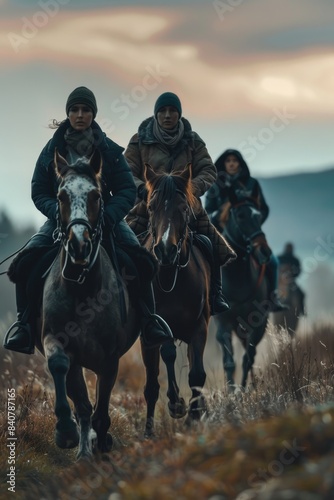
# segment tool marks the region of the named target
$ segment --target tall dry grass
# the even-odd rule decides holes
[[[107,461],[98,457],[91,463],[75,463],[75,450],[60,450],[55,446],[53,437],[55,421],[53,412],[54,396],[51,381],[41,356],[30,357],[1,351],[1,373],[2,381],[0,422],[1,450],[0,466],[1,477],[5,478],[8,470],[6,443],[7,429],[7,415],[6,408],[7,388],[16,387],[16,426],[17,446],[16,497],[26,499],[41,498],[50,499],[91,498],[116,500],[149,498],[176,499],[201,498],[240,499],[279,499],[285,490],[289,489],[292,498],[306,498],[306,492],[313,492],[312,500],[334,497],[333,451],[334,435],[334,401],[333,392],[334,360],[334,326],[329,323],[315,326],[300,335],[292,342],[287,332],[269,328],[255,368],[255,385],[244,392],[228,393],[220,364],[220,355],[211,337],[205,359],[208,377],[204,392],[209,410],[200,423],[189,429],[184,426],[184,419],[172,420],[167,412],[165,368],[161,363],[161,394],[156,413],[156,438],[152,441],[144,441],[145,402],[142,394],[145,378],[138,342],[121,361],[118,379],[111,398],[110,411],[115,446]],[[187,373],[187,363],[183,347],[177,364],[182,393],[191,394],[185,383]],[[94,401],[95,375],[86,371],[90,397]],[[5,479],[0,490],[0,498],[9,498]]]

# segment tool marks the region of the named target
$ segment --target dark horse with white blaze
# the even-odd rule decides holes
[[[223,364],[229,388],[232,392],[235,383],[234,374],[236,365],[233,357],[232,334],[234,332],[241,341],[245,349],[242,365],[242,377],[241,386],[245,388],[249,373],[252,369],[256,353],[256,347],[263,337],[267,324],[270,305],[268,294],[268,285],[265,273],[265,269],[271,255],[265,236],[261,228],[261,215],[254,202],[246,200],[231,206],[223,234],[237,254],[237,258],[228,266],[222,268],[222,278],[223,288],[231,307],[229,310],[214,317],[217,330],[216,337],[222,348],[223,354]]]
[[[208,261],[194,242],[194,236],[188,226],[192,208],[196,201],[191,190],[191,168],[188,164],[181,174],[156,174],[152,168],[146,164],[145,169],[146,186],[148,190],[149,233],[145,246],[158,258],[159,268],[154,284],[157,313],[165,319],[171,328],[175,340],[181,340],[188,345],[189,374],[188,380],[192,393],[189,409],[180,394],[175,375],[176,346],[173,341],[165,343],[160,348],[148,349],[142,344],[142,355],[146,370],[146,382],[144,393],[147,405],[146,437],[154,434],[154,413],[160,387],[158,381],[160,354],[167,368],[168,382],[168,406],[171,417],[180,418],[188,414],[186,423],[200,418],[205,408],[205,402],[201,390],[204,385],[206,378],[203,362],[203,355],[206,342],[210,313],[209,300],[210,278],[210,267]]]
[[[140,325],[138,314],[129,301],[127,290],[104,248],[100,245],[103,216],[103,204],[100,185],[101,155],[96,151],[89,161],[79,160],[72,166],[56,153],[55,158],[55,169],[61,180],[58,192],[59,216],[59,229],[61,237],[61,248],[44,283],[41,324],[36,346],[45,356],[54,382],[56,395],[55,412],[57,419],[55,436],[57,445],[62,448],[71,448],[79,445],[78,458],[92,456],[92,436],[96,433],[98,450],[102,452],[110,450],[112,437],[107,433],[110,425],[109,408],[110,395],[118,373],[119,358],[128,351],[139,335]],[[97,375],[96,400],[93,412],[83,374],[83,367],[91,370]],[[125,294],[126,320],[122,320],[120,309],[120,294]],[[67,396],[73,401],[75,409],[74,420]]]

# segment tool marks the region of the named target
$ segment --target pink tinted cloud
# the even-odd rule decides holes
[[[283,4],[274,8],[264,26],[262,16],[257,16],[246,2],[239,5],[222,21],[212,5],[195,13],[185,9],[167,8],[162,9],[122,8],[80,12],[76,11],[61,11],[43,21],[43,16],[34,13],[17,19],[0,20],[0,53],[3,65],[9,67],[41,60],[53,65],[85,68],[118,83],[126,92],[143,83],[149,71],[158,73],[161,89],[170,88],[177,92],[189,110],[198,115],[204,114],[208,118],[216,118],[220,116],[242,116],[255,113],[265,114],[272,108],[287,106],[294,113],[312,115],[334,113],[334,102],[331,98],[333,85],[334,57],[328,48],[315,49],[311,47],[306,51],[269,51],[257,53],[245,47],[245,54],[242,50],[230,52],[221,40],[230,41],[231,47],[235,47],[237,37],[246,37],[262,27],[262,31],[300,24],[298,9],[292,9],[290,18],[285,22]],[[201,21],[204,34],[194,31],[195,14]],[[253,3],[261,5],[266,13],[266,7],[262,0]]]

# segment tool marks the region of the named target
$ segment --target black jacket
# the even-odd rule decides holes
[[[262,190],[258,181],[251,176],[247,165],[240,152],[232,149],[228,149],[219,157],[215,163],[217,170],[217,180],[207,192],[205,203],[205,209],[210,214],[221,209],[222,205],[229,201],[232,205],[245,200],[253,200],[260,211],[262,216],[262,223],[267,219],[269,212],[269,208],[265,200]],[[232,177],[228,175],[225,169],[225,160],[227,156],[232,154],[237,157],[240,163],[241,169],[240,173]]]
[[[122,153],[124,149],[115,143],[104,134],[98,124],[94,120],[92,126],[96,147],[100,152],[103,160],[101,184],[102,186],[102,195],[104,202],[104,213],[107,217],[110,224],[115,225],[123,219],[134,205],[136,194],[136,189],[131,171]],[[57,195],[59,182],[54,170],[54,152],[56,147],[62,156],[66,157],[67,153],[66,144],[64,137],[65,131],[70,126],[68,118],[56,131],[51,139],[43,149],[37,161],[32,179],[31,193],[32,199],[37,209],[49,219],[56,220]]]

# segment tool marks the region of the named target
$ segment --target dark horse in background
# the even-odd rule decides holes
[[[176,347],[173,341],[165,343],[160,348],[148,349],[142,344],[142,355],[146,370],[146,381],[144,392],[147,405],[147,414],[145,436],[154,435],[154,413],[160,387],[158,382],[160,354],[167,368],[168,384],[169,414],[174,418],[181,418],[187,414],[186,424],[199,419],[205,410],[205,402],[201,389],[204,385],[206,378],[203,362],[204,349],[206,344],[208,327],[210,316],[209,298],[210,280],[210,266],[208,261],[195,243],[195,238],[188,226],[192,208],[195,202],[191,189],[191,166],[187,165],[181,174],[156,174],[149,165],[145,165],[146,186],[148,190],[149,234],[144,245],[158,258],[159,268],[154,284],[157,313],[167,321],[173,333],[174,339],[183,341],[188,345],[189,375],[188,381],[192,392],[189,409],[180,394],[175,375]]]
[[[272,317],[273,325],[286,329],[291,338],[294,338],[297,330],[300,317],[305,314],[304,305],[304,293],[297,284],[291,273],[291,267],[286,264],[279,265],[279,268],[278,290],[281,301],[289,307],[287,310],[273,313]]]
[[[58,193],[60,250],[45,281],[43,295],[41,316],[36,343],[37,347],[46,358],[54,383],[56,396],[55,413],[57,418],[55,438],[57,445],[62,448],[72,448],[79,445],[77,458],[92,457],[93,437],[98,451],[103,452],[110,450],[112,438],[107,432],[110,426],[109,403],[111,392],[117,376],[120,357],[129,350],[139,335],[140,325],[137,309],[133,308],[129,300],[127,289],[101,244],[101,227],[103,219],[103,205],[100,183],[101,155],[96,151],[88,162],[81,159],[71,166],[59,155],[55,153],[55,170],[61,180]],[[95,407],[93,411],[83,374],[83,367],[91,370],[97,375]],[[126,316],[122,318],[120,303],[120,294],[125,302]],[[75,409],[74,419],[67,397],[73,401]]]
[[[252,200],[246,200],[231,206],[223,234],[237,254],[237,258],[227,266],[222,268],[222,278],[223,288],[231,307],[228,311],[215,316],[216,337],[222,348],[223,354],[223,364],[230,392],[234,390],[235,381],[234,376],[236,366],[233,354],[232,335],[233,331],[241,341],[245,349],[242,364],[242,377],[241,384],[242,388],[246,387],[248,375],[252,369],[256,353],[256,348],[264,335],[267,324],[270,306],[267,281],[265,273],[266,265],[270,259],[271,251],[267,244],[265,236],[261,228],[261,214]]]

